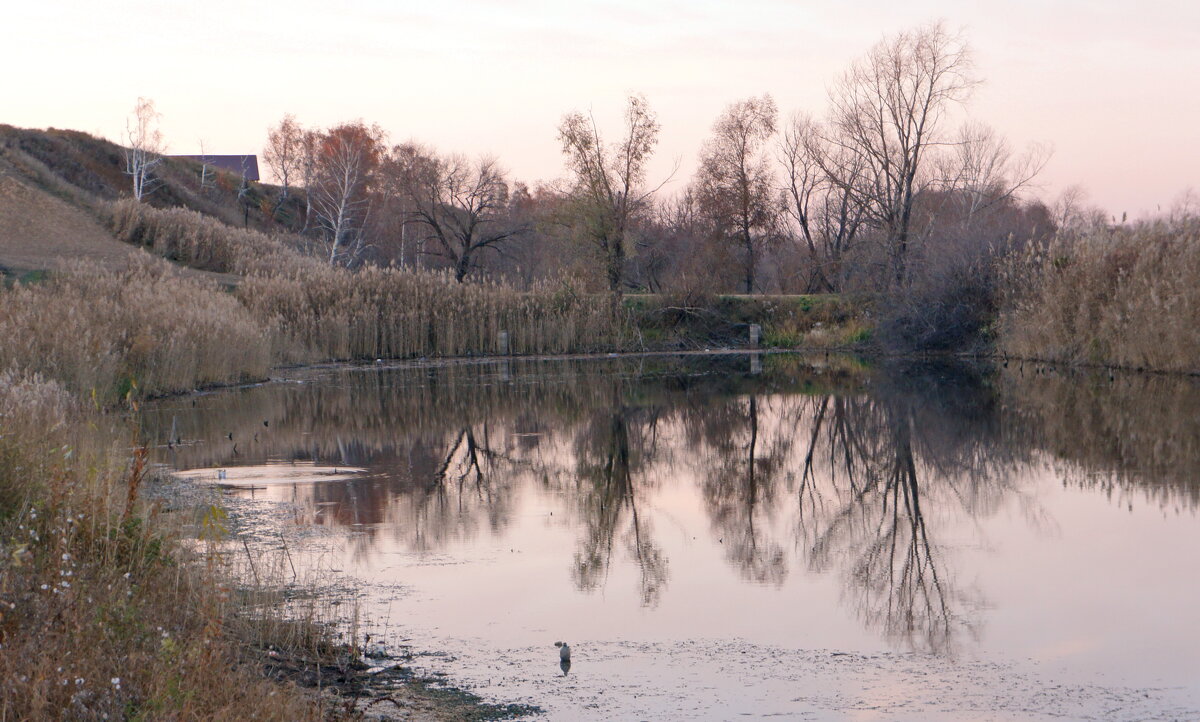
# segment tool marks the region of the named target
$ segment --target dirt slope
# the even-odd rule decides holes
[[[32,271],[57,271],[76,261],[83,261],[107,270],[120,270],[126,268],[134,258],[146,256],[143,250],[116,240],[93,214],[45,191],[32,186],[7,172],[0,177],[0,273],[19,276]],[[188,276],[208,278],[226,286],[237,285],[238,277],[228,274],[220,274],[180,267],[180,272]]]
[[[125,267],[139,249],[118,241],[89,213],[42,190],[33,188],[11,175],[0,176],[0,266],[12,271],[54,270],[75,259],[87,260],[112,271]]]

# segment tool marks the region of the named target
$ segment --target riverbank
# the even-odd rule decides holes
[[[9,371],[0,375],[0,719],[228,719],[307,720],[356,719],[370,703],[404,709],[403,719],[501,719],[530,710],[490,705],[398,664],[382,677],[361,659],[360,645],[315,604],[296,617],[279,605],[278,591],[241,583],[236,558],[221,548],[231,538],[225,501],[197,490],[190,497],[166,494],[172,485],[149,463],[150,450],[136,433],[136,407],[117,413],[83,403],[57,382]]]
[[[224,583],[239,623],[235,640],[241,647],[242,663],[264,679],[300,693],[301,699],[327,720],[509,720],[538,714],[538,708],[530,705],[490,703],[444,677],[417,670],[416,661],[439,652],[415,649],[403,644],[386,647],[361,634],[339,609],[352,609],[356,603],[354,591],[325,575],[299,580],[284,573],[284,555],[297,554],[309,542],[302,529],[278,521],[289,517],[286,509],[264,509],[262,505],[224,493],[223,487],[174,476],[163,470],[143,490],[144,499],[161,514],[174,518],[174,527],[185,547],[205,546],[205,553],[224,570]],[[305,642],[315,630],[322,635],[318,643]]]

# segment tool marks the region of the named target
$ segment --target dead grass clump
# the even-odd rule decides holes
[[[0,520],[6,519],[27,505],[28,499],[43,491],[32,483],[44,477],[44,463],[59,442],[76,406],[74,400],[59,383],[9,369],[0,372]],[[31,449],[36,451],[32,454],[22,454],[17,452]]]
[[[999,350],[1012,356],[1061,362],[1171,371],[1194,372],[1200,370],[1200,332],[1194,322],[1200,315],[1200,221],[1189,219],[1138,224],[1128,228],[1097,229],[1077,238],[1058,238],[1047,246],[1033,248],[1005,262],[1005,291],[998,326]]]
[[[273,274],[317,264],[315,259],[305,257],[277,237],[257,231],[232,227],[210,216],[183,208],[157,209],[129,198],[111,204],[107,212],[109,228],[119,240],[144,247],[165,258],[202,270],[245,275],[255,273]]]
[[[61,382],[67,390],[83,398],[93,397],[102,405],[114,403],[135,387],[145,394],[160,394],[192,389],[198,386],[264,377],[271,364],[271,350],[263,329],[235,298],[204,282],[182,278],[163,262],[146,262],[116,275],[80,265],[46,283],[4,291],[0,311],[0,367],[17,367]]]

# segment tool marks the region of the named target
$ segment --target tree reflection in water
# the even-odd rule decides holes
[[[277,385],[204,397],[195,409],[175,401],[149,407],[143,420],[151,437],[165,439],[178,420],[186,438],[205,442],[171,446],[168,460],[180,468],[290,461],[365,468],[369,472],[349,482],[295,486],[291,492],[300,522],[358,526],[354,542],[365,555],[384,533],[414,552],[434,552],[487,530],[499,536],[512,524],[522,488],[554,500],[578,535],[569,574],[580,591],[603,589],[614,564],[636,565],[640,602],[652,608],[663,598],[671,578],[667,548],[655,536],[654,522],[673,510],[661,508],[664,485],[692,483],[715,542],[744,581],[771,586],[784,585],[799,565],[843,580],[843,601],[863,623],[911,649],[952,650],[959,634],[972,634],[979,598],[959,584],[947,530],[983,520],[1010,503],[1041,524],[1035,501],[1017,482],[1026,466],[1070,458],[1080,469],[1118,469],[1110,482],[1132,490],[1159,481],[1160,497],[1191,509],[1196,505],[1195,459],[1185,453],[1147,455],[1152,448],[1197,449],[1194,418],[1174,424],[1187,438],[1159,441],[1154,423],[1137,424],[1138,445],[1120,448],[1122,406],[1136,402],[1142,389],[1117,383],[1112,390],[1037,378],[1036,400],[1001,396],[986,377],[934,368],[855,371],[853,365],[809,366],[794,357],[767,357],[761,375],[743,375],[744,359],[718,359],[638,361],[636,366],[595,362],[519,365],[501,376],[489,365],[352,374],[333,384]],[[1071,418],[1110,418],[1079,435],[1058,410],[1069,409]],[[1179,397],[1180,417],[1193,407],[1200,390],[1164,390]],[[1063,475],[1090,484],[1091,472]],[[1008,379],[1002,389],[1030,390]],[[1124,473],[1136,464],[1154,474]],[[1147,420],[1156,407],[1145,401]]]
[[[878,403],[867,398],[821,398],[813,424],[797,498],[802,506],[797,525],[800,538],[807,539],[810,566],[827,569],[836,557],[847,560],[847,593],[863,621],[884,631],[887,636],[902,638],[915,647],[936,650],[945,649],[954,631],[952,607],[956,594],[950,585],[939,550],[932,540],[922,509],[923,497],[913,446],[914,425],[908,403]],[[830,462],[825,480],[817,479],[813,461],[823,440]]]
[[[583,527],[582,542],[574,557],[573,576],[580,590],[591,591],[602,586],[611,565],[615,544],[619,539],[640,571],[639,587],[642,605],[653,607],[657,604],[668,579],[668,560],[654,540],[651,521],[640,510],[646,491],[647,479],[642,467],[654,463],[658,414],[656,409],[631,410],[616,397],[610,408],[598,410],[579,432],[575,443],[577,503]]]
[[[786,436],[776,434],[774,447],[764,448],[760,435],[759,399],[752,394],[748,399],[735,399],[699,416],[703,423],[703,455],[706,472],[702,477],[702,493],[719,543],[725,546],[727,559],[738,568],[746,579],[758,583],[782,584],[788,573],[787,558],[780,540],[772,538],[770,522],[776,506],[777,475],[786,457]]]
[[[942,519],[979,519],[994,513],[1005,498],[1024,495],[1013,482],[1019,469],[1028,463],[1026,454],[1005,437],[991,396],[978,387],[955,388],[917,388],[901,374],[901,386],[879,377],[870,395],[816,397],[797,412],[795,427],[805,429],[805,447],[795,494],[798,505],[796,534],[813,570],[841,567],[845,583],[845,598],[863,622],[914,649],[942,652],[951,648],[957,633],[973,631],[973,611],[981,602],[956,584],[946,548],[938,543],[929,515]]]

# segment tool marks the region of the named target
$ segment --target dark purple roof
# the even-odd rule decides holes
[[[173,157],[188,159],[208,164],[220,170],[232,173],[253,182],[260,180],[258,164],[256,155],[178,155]]]

